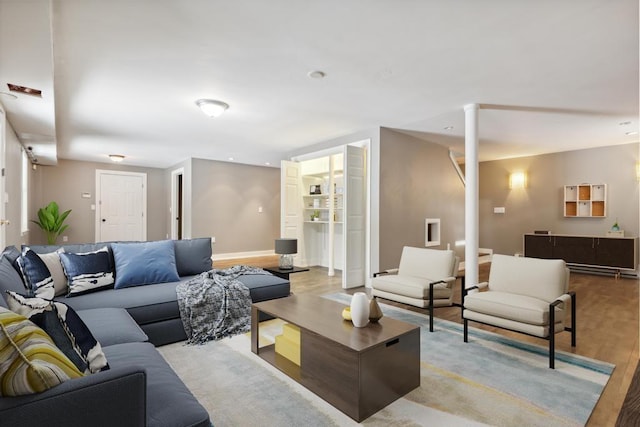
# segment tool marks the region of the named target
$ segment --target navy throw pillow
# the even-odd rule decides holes
[[[37,254],[27,247],[24,250],[18,262],[21,268],[23,279],[30,295],[36,296],[47,299],[52,299],[55,293],[54,286],[54,281],[49,270],[46,265]]]
[[[68,297],[75,296],[102,289],[113,287],[114,281],[114,275],[108,250],[106,246],[94,252],[82,253],[70,253],[62,252],[59,254],[63,269],[68,281]]]

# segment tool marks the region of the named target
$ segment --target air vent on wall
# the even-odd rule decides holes
[[[37,89],[27,87],[13,84],[9,83],[6,84],[11,92],[16,92],[24,94],[33,96],[42,97],[42,91]]]

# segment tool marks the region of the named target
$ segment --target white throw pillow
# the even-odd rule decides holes
[[[59,253],[64,252],[64,248],[61,248],[54,252],[43,254],[38,254],[49,270],[54,283],[54,288],[55,296],[66,295],[68,291],[67,280],[60,260]]]

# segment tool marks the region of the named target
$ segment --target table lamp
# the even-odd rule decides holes
[[[297,254],[297,239],[289,238],[281,238],[275,240],[275,253],[280,255],[279,264],[279,268],[285,270],[289,270],[293,269],[293,254]]]

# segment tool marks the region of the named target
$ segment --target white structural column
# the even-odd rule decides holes
[[[478,263],[479,231],[479,183],[478,160],[478,146],[479,142],[478,133],[479,104],[469,104],[464,106],[465,116],[465,176],[466,180],[465,191],[465,282],[467,286],[478,284],[479,272]]]

